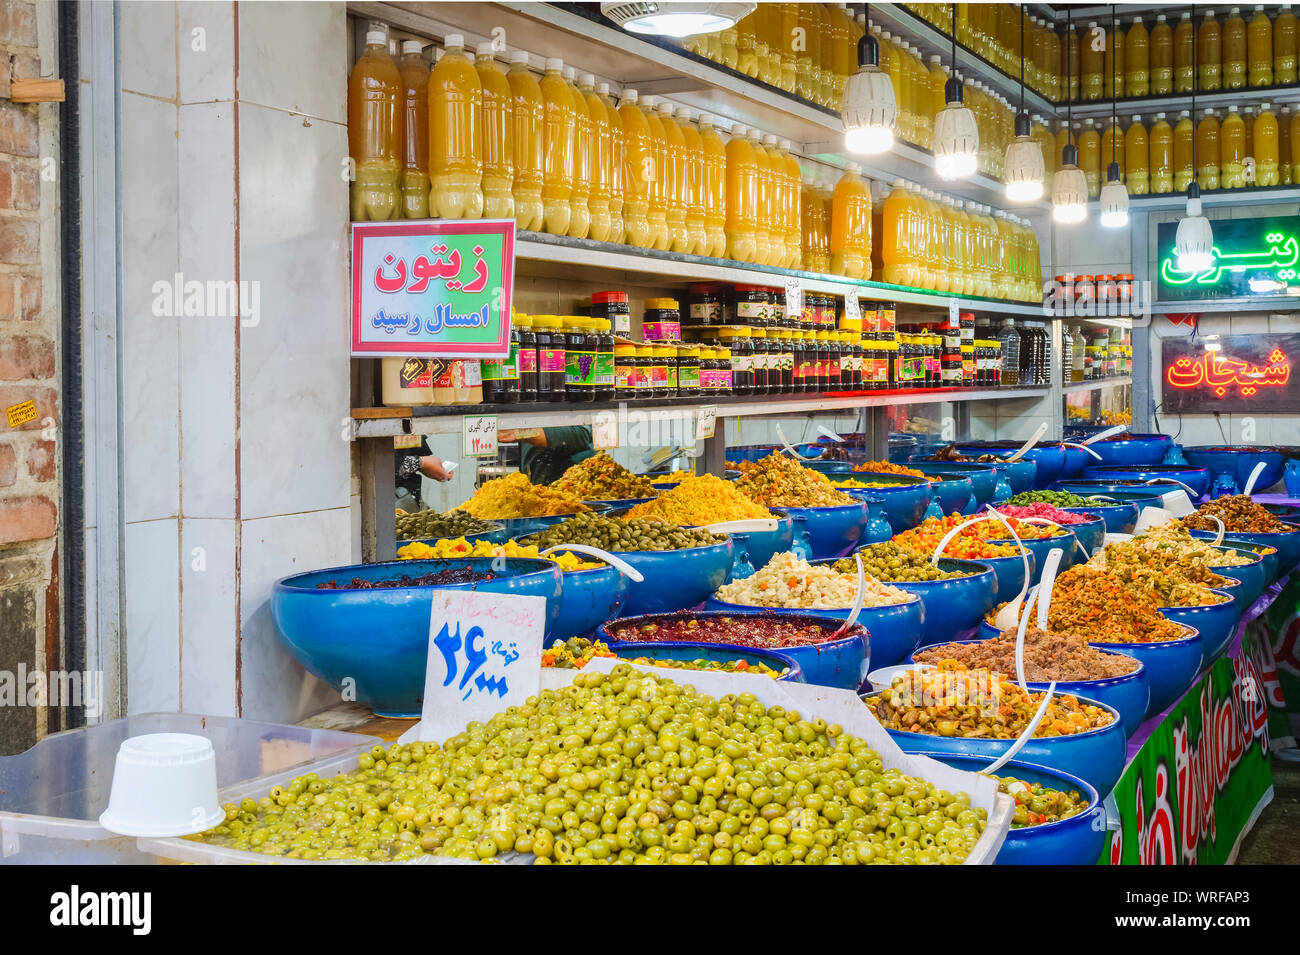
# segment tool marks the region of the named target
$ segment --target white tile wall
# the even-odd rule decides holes
[[[181,525],[180,563],[182,592],[181,603],[181,707],[185,712],[224,715],[237,715],[236,668],[236,643],[239,631],[237,615],[237,569],[236,565],[237,523],[232,520],[206,520],[184,519]]]
[[[180,671],[179,592],[177,576],[178,522],[175,518],[126,524],[125,531],[125,614],[128,713],[178,710],[180,706]]]
[[[242,3],[237,6],[239,53],[238,93],[241,101],[302,113],[344,124],[346,120],[346,12],[342,3],[285,2],[281,3]]]
[[[182,104],[229,100],[234,98],[234,4],[217,0],[189,0],[176,5],[178,18],[177,57],[179,68],[179,93]]]
[[[119,4],[119,34],[122,52],[120,63],[122,89],[171,100],[177,96],[176,31],[176,4],[126,0]]]

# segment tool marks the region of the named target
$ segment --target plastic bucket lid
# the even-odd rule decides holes
[[[128,738],[121,744],[116,759],[108,807],[99,818],[100,826],[121,835],[160,837],[186,835],[212,828],[226,817],[218,802],[215,755],[211,742],[203,736],[174,733],[157,733]]]

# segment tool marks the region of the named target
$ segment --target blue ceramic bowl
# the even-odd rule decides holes
[[[856,472],[853,477],[866,483],[879,482],[888,486],[859,489],[842,489],[856,497],[868,496],[879,496],[882,500],[886,516],[895,534],[915,526],[922,521],[932,499],[931,486],[927,481],[902,475],[876,472]]]
[[[1256,553],[1247,549],[1221,546],[1220,550],[1233,552],[1251,558],[1252,562],[1248,564],[1222,565],[1210,565],[1210,569],[1221,575],[1235,578],[1241,581],[1241,599],[1247,608],[1259,598],[1268,583],[1267,570],[1264,559]]]
[[[1162,478],[1180,482],[1186,485],[1194,491],[1193,500],[1206,494],[1210,486],[1210,472],[1203,468],[1193,467],[1189,465],[1156,465],[1091,465],[1085,471],[1085,477],[1098,480],[1135,479],[1145,481]],[[1177,488],[1172,485],[1165,490],[1172,490]]]
[[[1020,553],[1009,557],[979,558],[977,562],[987,565],[994,570],[996,580],[995,605],[1007,602],[1018,595],[1025,581],[1025,566]],[[1035,556],[1031,550],[1027,555],[1029,575],[1032,581],[1035,577],[1039,566]]]
[[[826,632],[827,641],[815,644],[780,648],[779,652],[795,661],[801,668],[805,683],[855,690],[861,686],[868,672],[868,639],[864,627],[858,626],[842,637],[830,639],[831,634],[843,623],[842,619],[834,619],[822,614],[810,614],[797,611],[772,611],[790,622],[805,626],[819,626]],[[658,614],[625,619],[597,628],[596,639],[604,641],[617,651],[626,643],[642,645],[641,641],[617,642],[610,628],[638,627],[663,621],[670,615]],[[695,618],[744,616],[763,612],[762,608],[737,607],[726,613],[703,612],[684,615]]]
[[[1172,437],[1162,434],[1125,434],[1112,439],[1104,439],[1088,446],[1101,457],[1100,462],[1088,455],[1089,461],[1107,465],[1159,465],[1172,443]]]
[[[1188,607],[1160,607],[1161,614],[1171,620],[1196,628],[1201,636],[1203,655],[1200,668],[1205,669],[1221,654],[1231,641],[1236,631],[1239,614],[1235,601],[1224,591],[1213,588],[1213,592],[1230,599],[1218,604]]]
[[[642,582],[629,581],[627,597],[622,612],[623,616],[665,613],[696,607],[726,581],[734,562],[734,545],[729,539],[723,543],[678,550],[616,552],[618,556],[639,571],[645,577]]]
[[[930,485],[932,496],[937,499],[944,515],[955,513],[968,513],[973,497],[973,484],[968,477],[953,475],[944,480],[931,480]]]
[[[728,463],[755,462],[773,453],[783,450],[783,445],[768,444],[764,445],[732,446],[726,449],[725,458]]]
[[[493,543],[502,543],[509,539],[506,529],[502,523],[494,522],[492,529],[478,534],[464,535],[467,542],[471,544],[482,541]],[[425,538],[412,540],[396,540],[396,546],[399,550],[403,547],[415,543],[420,543],[433,547],[440,539],[456,539],[454,538]]]
[[[867,503],[858,499],[854,504],[823,507],[785,507],[780,509],[794,520],[794,536],[806,533],[808,545],[813,559],[843,556],[851,551],[861,537],[868,523]]]
[[[1010,487],[1010,496],[1034,489],[1037,471],[1037,463],[1031,460],[1019,460],[1012,462],[998,462],[991,465],[1000,473],[1004,474]],[[995,498],[995,503],[1003,499],[1000,495]]]
[[[493,568],[494,558],[459,558],[440,560],[404,560],[330,568],[282,578],[273,585],[270,608],[281,638],[290,653],[310,672],[328,685],[339,687],[346,678],[354,680],[358,700],[373,707],[378,715],[411,717],[421,713],[429,640],[429,625],[434,593],[444,589],[545,597],[547,605],[546,638],[552,637],[561,612],[563,578],[558,564],[544,559],[506,558],[504,570]],[[448,585],[366,589],[315,589],[318,583],[357,578],[378,581],[468,566],[475,571],[498,573],[493,580]]]
[[[776,553],[787,551],[791,549],[794,533],[794,521],[778,509],[773,509],[773,513],[777,520],[777,529],[770,531],[762,531],[729,533],[734,549],[734,567],[742,566],[746,557],[750,566],[757,570],[766,565]]]
[[[537,517],[527,517],[502,519],[497,522],[504,526],[507,538],[517,540],[578,515],[571,513],[567,514]],[[606,513],[613,508],[608,504],[603,502],[587,502],[591,510],[596,513]]]
[[[998,475],[996,466],[988,464],[953,462],[939,462],[916,459],[908,464],[926,475],[943,479],[953,476],[967,477],[971,482],[976,507],[981,507],[992,501],[997,487]]]
[[[1108,794],[1122,774],[1126,759],[1126,739],[1124,727],[1115,708],[1094,700],[1081,698],[1081,701],[1100,705],[1111,713],[1113,721],[1105,726],[1068,736],[1033,737],[1016,754],[1026,760],[1050,769],[1075,775],[1093,785],[1099,793]],[[947,737],[889,729],[888,733],[905,752],[980,756],[990,760],[1002,755],[1015,740],[1009,739]]]
[[[1249,608],[1250,602],[1245,601],[1249,592],[1244,586],[1240,578],[1229,576],[1225,570],[1220,575],[1225,582],[1215,585],[1214,589],[1222,591],[1228,594],[1233,598],[1238,618]]]
[[[889,582],[891,585],[921,598],[925,610],[920,646],[949,641],[977,627],[980,620],[994,605],[998,581],[995,571],[984,562],[940,558],[939,564],[940,570],[965,572],[970,575],[946,580]],[[887,664],[873,662],[873,667]]]
[[[1088,451],[1078,447],[1063,446],[1065,454],[1065,465],[1061,474],[1062,479],[1080,475],[1089,462],[1096,460]]]
[[[848,460],[830,460],[824,461],[812,460],[799,462],[806,468],[828,476],[843,476],[851,473],[854,465]]]
[[[1266,465],[1254,488],[1261,491],[1274,485],[1282,479],[1287,458],[1286,452],[1280,449],[1265,447],[1183,446],[1183,454],[1189,464],[1204,468],[1210,472],[1214,484],[1222,474],[1232,481],[1237,492],[1244,488],[1253,469],[1261,462]]]
[[[804,674],[798,662],[785,651],[773,650],[718,644],[683,642],[624,642],[615,644],[620,658],[627,660],[641,656],[656,660],[730,662],[741,660],[751,663],[761,663],[779,672],[783,669],[788,671],[775,678],[778,682],[806,683]]]
[[[1065,511],[1095,518],[1084,523],[1066,525],[1090,556],[1103,544],[1104,538],[1108,530],[1105,519],[1096,509],[1086,508],[1061,508]],[[1085,559],[1076,547],[1074,563],[1082,563]]]
[[[1186,636],[1175,640],[1146,643],[1118,643],[1090,642],[1091,646],[1107,651],[1125,653],[1142,661],[1150,693],[1147,714],[1148,718],[1163,711],[1188,690],[1200,671],[1203,650],[1200,636],[1194,627],[1185,627]]]
[[[868,522],[859,541],[861,546],[887,541],[893,537],[893,530],[885,513],[883,497],[864,492],[858,497],[866,503],[868,508]]]
[[[1279,551],[1276,547],[1239,539],[1225,537],[1221,545],[1248,552],[1259,556],[1264,566],[1266,588],[1280,577]],[[1203,532],[1192,531],[1192,536],[1203,537]],[[1209,537],[1215,536],[1212,532]]]
[[[1096,515],[1102,522],[1103,528],[1100,536],[1103,540],[1105,533],[1120,533],[1131,534],[1134,530],[1139,511],[1136,505],[1129,503],[1119,503],[1105,504],[1099,501],[1097,506],[1061,507],[1060,510],[1070,513]],[[1095,545],[1090,541],[1082,541],[1091,554]],[[1071,525],[1073,529],[1079,525]]]
[[[564,573],[560,615],[550,631],[549,640],[566,640],[576,636],[585,636],[606,621],[618,617],[624,607],[631,581],[612,565]]]
[[[1158,506],[1162,492],[1137,480],[1123,479],[1105,479],[1071,478],[1055,482],[1052,489],[1088,496],[1101,495],[1141,507],[1148,503]]]
[[[1145,667],[1139,660],[1137,669],[1123,676],[1083,681],[1059,681],[1056,686],[1059,692],[1092,699],[1112,707],[1120,714],[1126,736],[1132,736],[1146,716],[1150,693]],[[1029,681],[1028,686],[1035,692],[1045,691],[1049,683]],[[983,640],[943,642],[978,643]],[[914,655],[906,662],[914,662]]]
[[[876,607],[863,607],[856,623],[868,631],[868,668],[862,671],[861,680],[872,669],[902,662],[918,645],[924,625],[924,607],[919,597],[914,596],[906,603]],[[770,609],[729,603],[710,597],[705,609],[732,613],[757,612]],[[846,620],[851,610],[819,610],[814,614],[824,617],[831,617],[841,621]],[[805,610],[772,608],[775,613],[795,616],[808,615]],[[819,682],[809,675],[808,682]],[[787,653],[794,648],[785,648]],[[804,663],[806,673],[809,667]]]
[[[1013,759],[999,768],[994,775],[1017,778],[1027,783],[1041,785],[1059,791],[1077,791],[1088,803],[1087,809],[1071,817],[1055,822],[1009,830],[995,858],[996,865],[1095,865],[1104,848],[1106,837],[1106,815],[1104,803],[1096,788],[1076,775]],[[980,773],[994,761],[986,757],[934,752],[923,754],[959,770]]]
[[[1241,541],[1250,544],[1271,546],[1277,550],[1275,580],[1289,573],[1300,559],[1300,531],[1285,533],[1250,533],[1233,531],[1231,540],[1226,538],[1222,543],[1235,545]],[[1217,535],[1217,531],[1206,531],[1192,530],[1190,534],[1199,538],[1213,540]]]
[[[613,511],[621,511],[653,499],[650,497],[638,497],[640,498],[620,499],[613,499],[598,501],[586,501],[583,502],[594,509],[601,509],[606,512]]]
[[[1054,548],[1059,548],[1064,552],[1058,568],[1058,574],[1067,569],[1074,563],[1083,561],[1075,545],[1076,537],[1067,527],[1060,527],[1062,532],[1051,537],[1038,539],[1022,539],[1024,546],[1034,557],[1033,574],[1030,579],[1031,586],[1038,583],[1048,553]],[[1015,542],[1009,538],[986,538],[986,542],[994,544],[1007,544],[1014,547]]]
[[[1063,474],[1066,464],[1066,449],[1058,442],[1042,442],[1031,448],[1022,455],[1021,460],[1033,462],[1036,466],[1032,486],[1040,489],[1048,487]],[[1020,448],[1023,442],[1015,441],[988,441],[967,443],[958,447],[959,452],[968,456],[976,456],[991,453],[1006,457]]]

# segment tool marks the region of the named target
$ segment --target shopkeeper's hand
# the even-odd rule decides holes
[[[446,470],[441,459],[435,456],[429,455],[420,457],[419,469],[421,474],[433,480],[444,482],[451,479],[451,472]]]

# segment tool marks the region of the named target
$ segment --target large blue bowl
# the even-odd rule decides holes
[[[1162,478],[1180,482],[1193,490],[1193,500],[1205,495],[1210,486],[1210,473],[1207,469],[1183,465],[1156,465],[1091,465],[1085,471],[1085,478],[1100,480],[1133,479],[1144,481]],[[1166,490],[1175,490],[1177,485],[1171,485]]]
[[[1061,508],[1065,511],[1094,518],[1086,522],[1066,525],[1090,556],[1103,544],[1104,538],[1109,529],[1103,516],[1098,509],[1086,508]],[[1076,548],[1075,563],[1081,562],[1085,559]]]
[[[1132,736],[1146,716],[1149,703],[1150,691],[1145,667],[1140,661],[1136,670],[1118,677],[1081,681],[1059,681],[1056,686],[1059,692],[1089,698],[1113,707],[1121,716],[1126,736]],[[1029,681],[1028,685],[1032,691],[1045,691],[1049,683]],[[944,643],[978,643],[987,638],[970,641],[944,641]],[[915,655],[906,662],[913,662]]]
[[[1058,442],[1044,442],[1035,445],[1022,455],[1021,460],[1034,462],[1036,468],[1032,486],[1040,489],[1047,488],[1063,474],[1066,464],[1066,449]],[[1013,441],[984,441],[959,445],[958,452],[968,456],[975,456],[991,453],[1007,456],[1019,449],[1023,442]]]
[[[1076,791],[1089,802],[1087,809],[1071,817],[1055,822],[1009,830],[995,858],[996,865],[1095,865],[1104,848],[1106,836],[1106,815],[1104,802],[1094,786],[1072,774],[1014,759],[998,769],[993,775],[1014,778],[1060,791]],[[956,769],[972,772],[981,772],[994,761],[987,757],[932,752],[924,754]]]
[[[1056,481],[1051,490],[1059,490],[1086,496],[1101,495],[1120,501],[1137,505],[1139,509],[1144,506],[1159,506],[1162,492],[1155,486],[1144,485],[1141,481],[1126,479],[1104,479],[1073,478]],[[1171,484],[1168,489],[1175,489]]]
[[[1007,602],[1019,594],[1025,580],[1025,566],[1020,553],[1009,557],[979,558],[977,562],[987,565],[994,570],[996,579],[995,605]],[[1028,554],[1029,575],[1032,581],[1036,576],[1039,566],[1035,556],[1031,550]]]
[[[852,462],[845,460],[813,460],[809,461],[805,460],[800,462],[804,467],[827,476],[842,477],[851,473],[853,469]]]
[[[853,477],[866,483],[880,482],[889,486],[856,489],[852,488],[842,489],[856,497],[879,496],[882,500],[885,513],[894,534],[915,526],[923,520],[932,498],[931,485],[925,480],[906,476],[879,472],[856,472]]]
[[[1205,670],[1226,649],[1236,631],[1239,614],[1235,601],[1223,590],[1214,589],[1213,592],[1227,598],[1223,603],[1202,606],[1184,607],[1160,607],[1160,613],[1169,619],[1197,629],[1201,638],[1203,654],[1200,667]]]
[[[785,651],[772,650],[721,644],[682,642],[622,642],[616,644],[619,658],[627,660],[640,656],[658,660],[686,661],[705,660],[713,662],[732,662],[743,660],[749,663],[761,663],[779,672],[784,668],[788,671],[774,679],[780,682],[806,683],[805,676],[799,663]]]
[[[1187,691],[1200,671],[1203,651],[1200,635],[1193,627],[1185,627],[1186,636],[1175,640],[1144,643],[1110,643],[1090,641],[1090,645],[1102,650],[1125,653],[1138,659],[1143,663],[1150,694],[1147,712],[1148,718],[1163,711]]]
[[[1065,456],[1065,465],[1061,473],[1061,478],[1067,478],[1080,475],[1089,462],[1095,460],[1087,451],[1080,447],[1067,446],[1063,445]]]
[[[1009,489],[1008,497],[1030,490],[1034,489],[1038,466],[1033,460],[1018,460],[1013,462],[995,462],[990,465],[998,472],[1005,476]],[[1005,499],[1001,494],[996,494],[993,503],[998,503]]]
[[[1233,577],[1241,581],[1241,598],[1247,608],[1259,598],[1268,583],[1268,572],[1264,559],[1258,554],[1246,548],[1222,546],[1218,549],[1225,551],[1232,551],[1252,559],[1250,564],[1220,565],[1210,564],[1210,569],[1224,576]]]
[[[1262,491],[1276,484],[1282,479],[1288,454],[1281,449],[1265,447],[1183,446],[1183,455],[1189,464],[1207,469],[1212,474],[1212,484],[1217,483],[1221,475],[1226,476],[1235,486],[1234,494],[1244,488],[1253,469],[1261,462],[1266,465],[1255,485],[1255,490]]]
[[[1069,736],[1033,737],[1019,750],[1018,755],[1026,760],[1048,768],[1075,775],[1093,785],[1099,793],[1108,794],[1122,774],[1126,759],[1126,738],[1123,724],[1115,708],[1095,700],[1080,698],[1084,702],[1096,704],[1110,711],[1114,720],[1108,725]],[[968,755],[996,758],[1009,748],[1015,739],[999,739],[948,737],[889,729],[888,733],[905,752],[918,753]]]
[[[358,700],[372,706],[378,715],[411,717],[421,713],[429,640],[429,626],[434,594],[444,589],[545,597],[547,605],[546,638],[552,637],[561,612],[562,576],[559,565],[549,560],[508,558],[502,569],[495,558],[458,558],[454,559],[404,560],[330,568],[282,578],[273,585],[270,609],[285,647],[308,671],[328,685],[339,687],[350,677]],[[499,574],[493,580],[449,585],[367,589],[316,590],[317,583],[356,578],[375,581],[468,566],[477,571]]]
[[[1129,503],[1109,503],[1100,502],[1095,506],[1062,507],[1058,509],[1069,513],[1097,515],[1102,522],[1103,526],[1102,539],[1106,533],[1118,533],[1131,534],[1135,527],[1139,511],[1136,505]],[[1091,553],[1094,547],[1089,541],[1083,541]]]
[[[627,598],[622,610],[622,616],[667,613],[696,607],[727,580],[734,561],[734,546],[729,538],[725,543],[668,551],[619,551],[617,555],[640,572],[645,579],[640,582],[629,581]]]
[[[766,565],[776,553],[790,551],[794,535],[794,522],[791,517],[777,509],[773,509],[774,516],[777,520],[776,530],[729,533],[734,547],[734,567],[741,567],[746,557],[750,566],[757,570]]]
[[[1229,576],[1225,571],[1220,575],[1224,583],[1214,584],[1214,589],[1228,593],[1234,600],[1238,618],[1249,608],[1250,604],[1246,599],[1249,594],[1248,589],[1244,586],[1240,577]]]
[[[930,485],[932,497],[936,498],[944,515],[955,513],[970,513],[973,496],[973,485],[971,480],[964,476],[952,475],[942,480],[931,480]]]
[[[962,571],[970,576],[944,580],[924,581],[890,581],[890,585],[921,597],[925,612],[920,646],[949,641],[977,627],[980,620],[994,605],[998,581],[994,570],[983,562],[940,558],[939,568],[944,571]],[[873,662],[873,667],[889,664]]]
[[[996,466],[988,464],[953,462],[939,462],[917,459],[909,464],[924,474],[942,479],[954,476],[967,477],[971,482],[976,507],[982,507],[993,500],[997,488],[998,476]]]
[[[810,614],[798,611],[771,611],[796,624],[820,626],[827,634],[826,642],[803,646],[783,647],[778,651],[797,662],[807,683],[856,690],[861,686],[869,671],[868,638],[862,626],[856,626],[846,635],[830,640],[831,635],[844,621],[821,614]],[[688,615],[702,619],[711,616],[741,616],[763,612],[762,608],[737,607],[724,614],[704,612]],[[617,625],[637,627],[658,622],[669,615],[658,614],[620,620]],[[623,644],[615,640],[608,624],[597,629],[596,639],[604,641],[617,651]],[[639,645],[641,641],[625,641]]]
[[[868,630],[868,669],[863,671],[863,678],[868,670],[902,662],[917,647],[924,625],[924,607],[919,597],[914,596],[906,603],[877,607],[863,607],[856,623]],[[710,597],[705,609],[732,613],[759,612],[770,608],[765,608],[729,603]],[[832,617],[842,621],[848,618],[850,610],[819,610],[814,614],[824,617]],[[774,613],[798,616],[807,615],[808,611],[800,609],[774,609]],[[817,682],[809,675],[809,682]]]
[[[1280,569],[1280,553],[1275,546],[1262,544],[1237,538],[1225,537],[1220,545],[1247,551],[1259,556],[1264,565],[1265,576],[1266,580],[1265,587],[1273,583],[1281,576]],[[1193,536],[1203,538],[1208,537],[1212,539],[1216,534],[1211,533],[1192,531]]]
[[[567,640],[576,636],[585,636],[601,624],[620,615],[627,597],[631,581],[612,565],[564,573],[560,615],[550,631],[551,639]]]
[[[1271,546],[1277,550],[1276,559],[1277,563],[1273,581],[1291,572],[1300,559],[1300,531],[1285,533],[1250,533],[1233,531],[1230,540],[1226,538],[1222,543],[1234,545],[1240,543]],[[1218,532],[1193,530],[1189,532],[1195,537],[1213,540]]]
[[[868,523],[867,503],[859,499],[854,504],[823,507],[782,507],[782,511],[793,519],[795,538],[805,533],[812,558],[817,559],[843,556],[851,551],[860,539]]]
[[[501,519],[497,522],[503,525],[508,539],[517,539],[532,534],[576,516],[576,513],[558,515]],[[596,513],[605,513],[612,509],[609,504],[602,502],[587,502],[590,509]]]
[[[1162,434],[1125,434],[1112,439],[1104,439],[1088,446],[1100,456],[1099,464],[1116,465],[1157,465],[1163,460],[1172,443],[1172,437]],[[1090,456],[1089,461],[1098,461]]]
[[[1062,572],[1075,563],[1080,562],[1084,559],[1075,546],[1076,537],[1068,527],[1062,526],[1059,533],[1047,538],[1035,539],[1022,539],[1023,546],[1034,556],[1033,571],[1030,581],[1031,586],[1038,584],[1048,553],[1054,548],[1059,548],[1064,552],[1058,568],[1058,573]],[[987,538],[985,542],[995,544],[1007,544],[1014,547],[1016,542],[1009,538]]]

